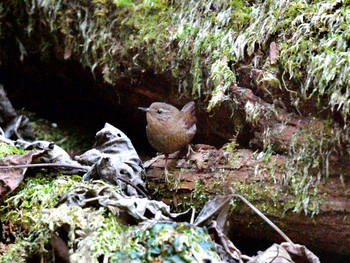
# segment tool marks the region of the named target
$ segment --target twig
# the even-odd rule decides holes
[[[286,241],[291,243],[294,244],[292,240],[279,228],[270,220],[260,211],[252,204],[245,198],[241,195],[237,194],[232,194],[232,196],[237,197],[238,197],[246,204],[256,213],[265,221],[275,230],[283,237]]]
[[[23,168],[27,168],[46,167],[65,167],[75,169],[81,169],[87,171],[90,169],[90,168],[86,166],[72,165],[68,164],[50,163],[40,163],[38,164],[32,164],[16,165],[0,166],[0,169],[4,169]]]

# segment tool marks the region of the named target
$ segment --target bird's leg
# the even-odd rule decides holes
[[[165,176],[165,180],[167,183],[171,183],[170,182],[168,178],[168,166],[167,168],[168,155],[167,153],[163,154],[165,155],[165,167],[164,172]]]

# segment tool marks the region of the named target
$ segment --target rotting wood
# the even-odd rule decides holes
[[[249,150],[236,150],[235,154],[236,158],[235,163],[229,165],[222,151],[211,147],[195,145],[195,152],[188,160],[182,159],[176,160],[176,155],[172,155],[173,165],[170,170],[174,178],[171,185],[165,184],[163,176],[164,164],[164,158],[158,156],[151,166],[147,167],[148,183],[149,187],[158,198],[174,206],[195,206],[198,211],[205,198],[209,199],[217,195],[232,194],[231,189],[244,196],[255,205],[268,217],[275,223],[295,242],[306,246],[315,252],[330,253],[337,253],[343,255],[350,255],[348,244],[350,244],[350,216],[350,193],[343,186],[341,180],[338,176],[330,176],[318,185],[319,209],[318,213],[312,216],[303,212],[295,213],[290,205],[296,197],[280,185],[283,175],[281,168],[286,164],[287,158],[282,155],[275,155],[265,164],[256,154]],[[229,223],[231,227],[229,235],[236,235],[272,242],[281,242],[280,238],[248,208],[237,200],[235,208],[232,212]],[[273,177],[270,169],[272,161],[276,163]],[[203,158],[201,164],[199,155]],[[234,187],[239,186],[241,190]]]

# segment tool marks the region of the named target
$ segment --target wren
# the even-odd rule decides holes
[[[167,174],[168,175],[167,163],[168,155],[175,152],[183,149],[189,145],[196,132],[195,102],[191,101],[184,106],[181,111],[169,104],[160,102],[155,102],[151,104],[149,108],[139,107],[140,110],[146,111],[147,124],[146,129],[147,137],[151,146],[160,152],[164,153],[165,157],[165,177],[168,182]]]

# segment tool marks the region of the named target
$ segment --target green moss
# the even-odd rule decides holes
[[[106,208],[92,209],[94,208],[85,208],[61,205],[58,209],[53,210],[49,221],[53,226],[51,230],[59,229],[63,225],[70,225],[69,235],[68,233],[69,239],[68,245],[72,250],[72,254],[70,258],[72,262],[99,262],[100,257],[109,262],[113,258],[115,251],[121,250],[124,247],[129,247],[133,245],[132,240],[128,237],[128,233],[133,232],[134,226],[125,226],[119,222],[119,219]]]
[[[289,156],[285,164],[281,166],[276,164],[276,159],[273,158],[275,154],[269,145],[264,151],[257,154],[256,159],[260,161],[257,165],[254,173],[264,175],[264,182],[236,182],[232,183],[232,192],[241,194],[251,201],[257,200],[258,208],[267,213],[275,215],[282,215],[289,212],[296,213],[303,213],[312,216],[318,214],[320,206],[324,200],[324,196],[319,195],[318,187],[329,175],[329,157],[337,140],[339,130],[335,129],[333,124],[323,122],[323,126],[319,128],[320,122],[310,120],[310,129],[301,132],[302,134],[296,134],[290,146]],[[275,172],[277,171],[281,176],[276,177]],[[303,143],[297,140],[304,137]]]
[[[313,216],[319,213],[319,207],[325,196],[319,196],[315,187],[309,182],[307,183],[302,181],[301,177],[294,177],[292,181],[287,188],[282,188],[279,184],[275,184],[271,182],[232,182],[232,192],[240,194],[253,203],[259,210],[268,215],[278,216],[282,216],[287,213],[300,213],[302,210],[305,214]],[[241,209],[243,204],[233,201],[232,206],[232,210]]]
[[[28,152],[16,147],[10,145],[5,143],[0,143],[0,158],[1,158],[12,155],[22,155]]]
[[[52,258],[52,251],[50,240],[53,234],[61,233],[63,229],[67,234],[71,262],[98,262],[102,259],[107,262],[120,262],[121,258],[128,261],[132,258],[136,262],[141,262],[155,260],[161,258],[165,260],[177,259],[183,262],[192,262],[200,256],[210,256],[218,259],[213,243],[204,229],[185,224],[168,223],[164,224],[155,224],[145,228],[147,224],[139,226],[133,226],[125,225],[119,222],[117,209],[102,207],[97,208],[91,207],[68,206],[64,204],[58,205],[60,198],[68,191],[80,186],[91,187],[106,187],[106,183],[98,182],[87,183],[82,181],[79,176],[61,176],[54,178],[39,174],[32,178],[26,177],[19,187],[11,195],[0,208],[0,219],[3,225],[9,225],[16,237],[16,241],[5,254],[1,255],[0,262],[26,262],[32,258],[39,258],[44,262],[49,262]],[[112,188],[118,191],[114,186],[107,186]]]
[[[209,200],[213,198],[217,195],[224,195],[225,193],[224,188],[225,190],[225,181],[226,177],[224,173],[222,173],[218,172],[221,174],[217,174],[216,177],[211,180],[207,180],[205,181],[200,179],[195,181],[197,182],[196,183],[193,191],[192,192],[192,204],[196,209],[196,211],[200,211]]]
[[[144,246],[145,250],[135,247],[127,252],[123,251],[117,252],[112,262],[128,261],[133,260],[133,262],[201,262],[205,259],[212,258],[219,260],[219,256],[216,254],[216,250],[209,235],[203,228],[195,227],[185,223],[157,223],[133,234],[133,238],[139,245]]]
[[[32,242],[23,240],[21,239],[17,239],[17,241],[15,244],[11,245],[10,246],[9,250],[3,255],[1,255],[0,260],[1,263],[14,262],[22,263],[29,262],[27,261],[28,255],[32,254],[30,250],[33,246]]]
[[[350,62],[348,52],[348,33],[350,29],[350,24],[348,20],[348,14],[346,5],[339,5],[335,2],[326,2],[320,4],[316,4],[308,6],[308,11],[303,10],[303,14],[295,18],[292,23],[297,29],[289,32],[290,39],[286,40],[287,45],[281,52],[282,65],[284,65],[290,77],[301,84],[300,92],[306,99],[313,96],[320,97],[324,95],[328,97],[328,106],[332,110],[339,110],[343,113],[345,118],[349,113],[349,103],[350,97],[343,89],[350,79]],[[324,102],[320,106],[325,107]]]
[[[54,54],[60,58],[76,60],[91,70],[102,74],[106,82],[113,83],[125,76],[133,77],[141,72],[152,70],[157,73],[170,72],[178,82],[179,92],[185,92],[189,95],[210,97],[208,109],[228,99],[227,92],[229,86],[236,84],[237,74],[234,69],[240,68],[241,64],[250,65],[260,70],[259,88],[268,91],[266,84],[276,88],[282,88],[289,94],[293,106],[298,107],[301,99],[295,93],[301,93],[304,101],[314,97],[319,97],[320,107],[329,107],[330,111],[340,111],[346,119],[350,110],[349,97],[346,85],[349,81],[350,71],[348,49],[349,34],[348,2],[339,3],[335,1],[283,1],[275,0],[258,2],[253,5],[248,1],[239,0],[231,1],[191,1],[169,2],[157,0],[151,1],[106,0],[82,1],[73,4],[65,1],[42,1],[34,0],[30,2],[20,1],[2,3],[1,16],[9,21],[1,24],[2,38],[12,37],[17,44],[21,59],[40,50],[43,59],[49,59]],[[277,65],[272,66],[268,62],[269,43],[275,41],[281,54]],[[8,25],[18,29],[15,33]],[[1,60],[6,61],[5,51]],[[11,41],[3,41],[5,47]]]
[[[62,205],[56,207],[60,198],[69,190],[85,184],[81,182],[81,177],[77,176],[60,176],[56,178],[52,178],[39,174],[34,178],[26,177],[19,187],[11,195],[0,208],[0,220],[5,225],[11,225],[12,230],[16,236],[16,241],[7,253],[1,257],[0,262],[10,262],[6,260],[12,258],[19,259],[15,262],[26,262],[27,259],[36,255],[47,258],[51,258],[50,239],[52,234],[57,232],[63,227],[68,233],[69,240],[68,245],[71,248],[75,247],[74,252],[71,258],[73,262],[98,262],[98,258],[103,255],[107,258],[112,256],[115,251],[120,248],[122,240],[127,246],[126,231],[131,231],[131,227],[128,228],[119,223],[118,218],[106,208],[96,209]],[[81,235],[87,235],[84,239]]]
[[[196,181],[195,187],[192,193],[192,196],[195,201],[195,207],[199,209],[204,206],[204,205],[210,198],[210,193],[208,188],[207,187],[207,186],[203,180],[200,180]]]
[[[86,130],[84,135],[82,135],[81,127],[75,127],[73,123],[68,127],[53,126],[49,121],[39,118],[35,114],[28,112],[25,113],[30,116],[31,120],[31,125],[33,126],[35,134],[37,140],[43,140],[53,142],[57,145],[61,147],[69,153],[80,154],[90,149],[94,140],[94,135],[88,135]]]
[[[299,107],[301,97],[294,94],[301,94],[304,101],[314,97],[318,98],[320,108],[327,108],[333,111],[341,111],[345,119],[349,114],[349,97],[346,86],[350,79],[349,54],[348,46],[349,34],[348,4],[335,1],[313,1],[309,2],[301,1],[265,1],[261,4],[253,7],[249,26],[243,29],[235,40],[232,50],[240,63],[250,55],[252,63],[258,61],[263,64],[261,75],[273,72],[271,80],[290,94],[293,106]],[[280,51],[280,58],[278,68],[273,70],[267,61],[261,58],[261,52],[268,51],[268,45],[271,41],[275,41]]]
[[[240,194],[253,203],[258,209],[264,213],[271,215],[280,215],[284,212],[284,208],[285,207],[281,206],[280,197],[278,191],[269,184],[261,182],[233,182],[231,185],[231,189],[233,193],[237,193]],[[243,204],[238,205],[237,201],[233,201],[231,205],[232,205],[232,209],[240,209]]]
[[[222,149],[225,153],[226,157],[227,155],[228,160],[233,167],[236,163],[238,159],[238,158],[235,153],[236,153],[238,144],[237,143],[237,136],[235,136],[231,141],[223,146]]]
[[[54,207],[57,203],[59,199],[67,190],[76,185],[82,178],[78,176],[61,176],[55,179],[41,174],[37,174],[36,177],[27,177],[21,182],[19,186],[11,195],[0,208],[1,213],[0,218],[3,223],[13,223],[15,227],[34,230],[39,230],[36,224],[42,215],[44,209],[49,209]]]
[[[56,50],[57,56],[79,60],[83,65],[91,68],[93,73],[97,70],[103,74],[105,81],[112,83],[126,74],[132,76],[134,72],[140,72],[151,70],[158,72],[169,71],[180,80],[180,89],[191,90],[193,95],[209,95],[217,80],[222,67],[216,67],[215,64],[224,64],[235,59],[229,51],[235,34],[244,27],[249,20],[251,8],[247,6],[246,1],[232,1],[228,3],[224,1],[208,2],[189,1],[168,3],[164,1],[107,1],[97,1],[92,1],[73,4],[59,1],[33,1],[32,5],[24,3],[8,3],[4,8],[2,15],[11,12],[20,16],[11,23],[17,23],[26,33],[20,42],[23,47],[22,57],[38,50],[33,44],[39,45],[43,57],[49,58],[52,54],[50,50]],[[234,81],[234,72],[229,68],[222,72],[222,86],[227,87],[229,82]],[[213,81],[208,88],[206,82],[208,76]],[[39,14],[43,23],[38,23],[36,18]],[[51,35],[41,34],[44,31]]]
[[[59,198],[71,187],[75,185],[80,181],[80,177],[69,177],[63,176],[59,177],[55,180],[47,176],[38,174],[33,178],[26,177],[19,186],[4,203],[0,206],[0,220],[5,225],[11,226],[13,233],[16,237],[16,242],[10,246],[10,250],[0,258],[0,262],[25,262],[29,258],[36,255],[41,255],[41,257],[48,257],[48,250],[51,233],[48,227],[48,223],[44,219],[49,209],[53,209],[57,203]],[[14,261],[6,261],[9,259],[17,259]]]
[[[318,195],[318,185],[329,176],[329,156],[337,142],[340,130],[331,123],[324,122],[322,127],[318,127],[319,123],[311,121],[309,129],[301,132],[304,139],[303,144],[303,148],[295,145],[301,143],[296,139],[292,140],[290,148],[290,157],[283,170],[283,177],[281,181],[282,189],[292,196],[294,196],[293,202],[288,207],[294,211],[292,212],[299,212],[303,211],[312,216],[318,213],[319,207],[323,200],[323,197]],[[297,134],[295,138],[301,138]]]

